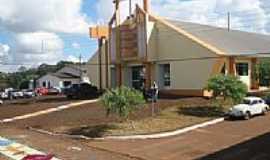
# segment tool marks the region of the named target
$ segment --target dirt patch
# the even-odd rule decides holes
[[[11,118],[17,116],[25,115],[26,114],[35,112],[43,110],[50,108],[53,108],[61,105],[65,105],[71,103],[76,101],[74,101],[68,100],[66,97],[62,96],[40,96],[42,97],[38,97],[29,99],[22,99],[10,101],[5,101],[5,103],[4,104],[0,106],[0,119]]]
[[[151,117],[152,113],[151,104],[146,105],[143,109],[139,110],[132,115],[129,122],[123,122],[115,115],[106,116],[106,111],[100,102],[83,105],[58,112],[53,113],[19,121],[8,125],[14,125],[20,128],[30,127],[47,130],[56,133],[62,133],[74,135],[84,135],[90,137],[100,137],[110,135],[119,135],[142,134],[156,133],[173,130],[199,123],[222,116],[224,111],[216,107],[216,104],[209,100],[201,98],[183,98],[185,99],[171,100],[160,100],[155,106],[155,116]]]

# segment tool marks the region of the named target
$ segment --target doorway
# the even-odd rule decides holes
[[[145,79],[145,67],[141,66],[136,66],[131,68],[132,72],[132,87],[139,90],[143,88],[144,87]]]
[[[248,86],[248,89],[251,85],[251,78],[250,63],[248,62],[237,62],[236,65],[236,72],[238,77],[239,75],[240,80]]]

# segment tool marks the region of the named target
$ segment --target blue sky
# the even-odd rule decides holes
[[[82,54],[84,61],[88,60],[97,49],[97,40],[91,39],[88,34],[88,27],[97,24],[102,24],[106,23],[112,14],[113,10],[112,0],[26,0],[22,1],[14,0],[0,0],[0,71],[13,71],[19,66],[24,65],[30,67],[34,67],[42,63],[54,64],[60,60],[66,60],[77,61],[80,54]],[[270,21],[270,2],[266,0],[176,0],[151,0],[151,13],[167,18],[193,22],[223,27],[227,26],[227,19],[226,14],[229,10],[232,15],[231,20],[232,28],[242,30],[261,33],[268,34]],[[125,0],[120,6],[122,19],[128,14],[128,4]],[[140,6],[143,0],[132,0],[134,7],[137,2]]]

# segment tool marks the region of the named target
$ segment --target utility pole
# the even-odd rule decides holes
[[[227,23],[228,27],[227,25],[228,29],[228,33],[230,31],[231,27],[231,13],[229,11],[227,14]]]
[[[80,76],[80,80],[82,83],[82,56],[80,52],[79,57],[79,62]]]
[[[129,16],[133,15],[132,14],[132,0],[129,0]]]
[[[99,55],[98,59],[99,69],[98,67],[99,73],[99,88],[102,92],[103,87],[101,86],[103,85],[102,78],[103,78],[102,73],[102,50],[103,42],[103,38],[100,38],[98,41],[99,51]]]
[[[41,53],[44,53],[44,40],[42,40],[41,43]]]
[[[149,12],[150,0],[143,0],[143,8],[145,12]]]
[[[115,0],[115,22],[116,30],[115,28],[116,32],[116,59],[117,57],[116,64],[116,70],[117,74],[116,72],[117,78],[117,85],[119,88],[122,84],[122,73],[121,56],[121,51],[120,44],[121,46],[120,42],[121,44],[120,35],[121,37],[120,28],[120,11],[119,4],[120,0]]]

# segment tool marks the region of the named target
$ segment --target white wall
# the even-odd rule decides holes
[[[212,75],[215,64],[218,63],[219,56],[214,53],[208,49],[202,46],[183,35],[168,27],[163,24],[158,22],[156,23],[154,28],[150,28],[152,31],[152,35],[150,38],[148,49],[148,61],[156,61],[155,69],[157,70],[152,73],[154,78],[161,83],[160,79],[162,76],[160,70],[159,64],[171,64],[171,87],[165,89],[190,89],[195,90],[204,88],[208,80]],[[213,59],[210,58],[208,59],[204,57],[218,57]]]
[[[89,60],[86,65],[87,66],[86,69],[87,75],[89,78],[90,82],[94,85],[98,87],[100,87],[99,84],[99,66],[99,54],[97,51]],[[105,88],[106,84],[106,76],[105,55],[105,48],[102,48],[102,87]],[[110,87],[111,83],[110,84],[111,76],[111,71],[110,66],[108,69],[109,73],[108,77],[109,85]]]
[[[73,84],[77,84],[80,83],[80,79],[75,78],[61,79],[55,76],[48,74],[44,76],[39,79],[38,79],[37,83],[37,87],[43,87],[43,82],[46,82],[46,87],[48,87],[48,83],[50,82],[50,86],[53,87],[62,88],[64,87],[63,84],[64,81],[70,81],[72,85]]]
[[[48,87],[48,82],[50,82],[51,87],[59,87],[60,83],[60,79],[58,77],[50,75],[51,74],[48,74],[44,76],[40,78],[39,78],[37,82],[38,82],[37,85],[39,87],[43,87],[43,82],[47,83],[46,84],[46,87]]]

